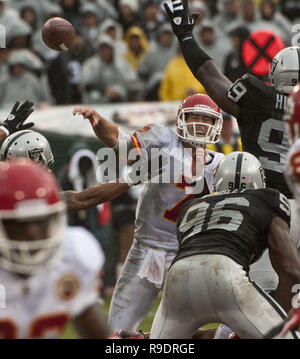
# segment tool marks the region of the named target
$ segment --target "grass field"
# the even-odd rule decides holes
[[[155,315],[155,313],[159,305],[161,297],[159,296],[156,301],[152,309],[141,325],[139,329],[140,329],[144,332],[149,332]],[[64,339],[78,339],[78,336],[72,324],[71,324],[67,326],[65,331],[61,338]],[[105,302],[103,306],[104,310],[107,316],[111,297],[105,301]],[[205,328],[214,328],[218,325],[215,323],[205,326]]]
[[[140,328],[143,332],[149,332],[151,328],[152,322],[154,318],[155,313],[158,307],[160,301],[159,297],[156,301],[154,306],[147,317],[145,319],[142,324]],[[65,331],[63,335],[62,334],[62,339],[78,339],[78,336],[72,324],[71,324],[67,326]],[[109,297],[105,302],[105,303],[103,307],[106,314],[107,316],[111,297],[110,299]]]

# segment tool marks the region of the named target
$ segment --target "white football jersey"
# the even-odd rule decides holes
[[[63,331],[66,323],[71,319],[77,316],[97,301],[101,284],[101,275],[105,259],[103,252],[95,238],[86,230],[80,227],[67,227],[64,239],[62,243],[61,258],[55,265],[46,271],[35,274],[25,279],[13,273],[0,269],[0,284],[5,290],[5,308],[0,308],[0,338],[57,338]]]
[[[290,148],[287,157],[287,165],[285,171],[285,175],[286,179],[291,191],[292,191],[299,205],[300,205],[300,184],[296,178],[295,180],[292,174],[292,167],[296,168],[297,166],[300,170],[300,139],[297,139],[294,143]],[[297,153],[299,153],[299,156],[296,158]]]
[[[178,137],[173,131],[161,125],[150,125],[141,130],[135,132],[131,139],[133,146],[138,149],[142,148],[147,151],[148,157],[153,149],[159,149],[161,153],[170,156],[170,164],[171,174],[169,183],[146,183],[143,191],[139,198],[136,211],[136,222],[135,239],[142,242],[147,245],[168,250],[177,250],[178,246],[176,234],[176,221],[182,206],[187,200],[194,198],[195,195],[202,196],[213,192],[213,171],[224,156],[223,154],[207,150],[204,169],[204,179],[193,181],[192,170],[192,159],[191,150],[187,151]]]

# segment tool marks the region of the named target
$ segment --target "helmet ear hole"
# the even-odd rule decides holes
[[[23,130],[15,133],[7,137],[3,143],[0,150],[0,156],[3,160],[15,158],[22,157],[28,158],[36,162],[40,162],[48,168],[54,161],[53,154],[49,143],[47,139],[42,135],[34,131],[30,130]]]
[[[265,177],[263,168],[260,162],[256,157],[251,154],[247,152],[240,152],[236,151],[229,154],[224,157],[220,162],[217,168],[215,175],[214,183],[216,191],[228,191],[248,189],[255,188],[265,188]]]
[[[288,47],[278,52],[271,62],[269,72],[269,82],[278,90],[286,93],[290,92],[300,79],[299,77],[300,61],[300,47],[296,46],[291,46],[293,47]]]

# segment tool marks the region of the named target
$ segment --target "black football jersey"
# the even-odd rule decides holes
[[[220,192],[200,198],[196,198],[189,201],[183,206],[177,221],[177,237],[179,244],[179,249],[173,263],[179,259],[196,254],[220,254],[228,256],[241,265],[247,272],[249,269],[249,265],[255,262],[262,254],[267,247],[267,235],[273,218],[277,216],[290,224],[290,206],[288,200],[283,194],[276,190],[264,188],[262,189],[249,189],[241,191],[236,190],[232,192],[226,191]]]
[[[288,198],[292,198],[292,194],[288,187],[283,174],[289,147],[289,143],[283,119],[284,110],[287,100],[287,95],[266,84],[252,75],[246,74],[242,78],[237,80],[229,89],[227,95],[230,99],[237,103],[239,107],[239,114],[237,120],[240,132],[243,150],[255,155],[260,161],[265,169],[266,181],[267,187],[276,189],[285,194]]]

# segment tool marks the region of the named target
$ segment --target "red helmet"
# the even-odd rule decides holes
[[[223,120],[221,112],[219,107],[209,96],[202,94],[195,94],[186,98],[179,107],[177,119],[176,126],[177,135],[184,141],[189,143],[193,146],[204,146],[207,144],[213,144],[219,141],[222,127]],[[185,117],[187,113],[196,113],[210,117],[214,120],[213,124],[204,123],[199,121],[186,123]],[[199,136],[196,132],[196,126],[200,124],[207,127],[206,134]],[[193,132],[192,133],[189,131],[187,125],[190,129],[193,128]]]
[[[20,158],[15,160],[11,160],[0,163],[0,266],[7,270],[23,274],[30,274],[39,269],[53,262],[58,257],[59,249],[65,225],[65,203],[61,200],[55,177],[46,168],[28,159]],[[7,225],[12,221],[13,219],[13,225],[25,228],[25,223],[40,221],[44,222],[47,229],[45,233],[46,238],[38,238],[28,240],[19,239],[22,234],[18,233],[18,238],[12,237],[9,233]]]
[[[287,102],[287,106],[285,111],[284,120],[286,121],[287,125],[287,131],[289,135],[290,139],[292,143],[298,138],[300,137],[300,83],[298,83],[291,91]]]

